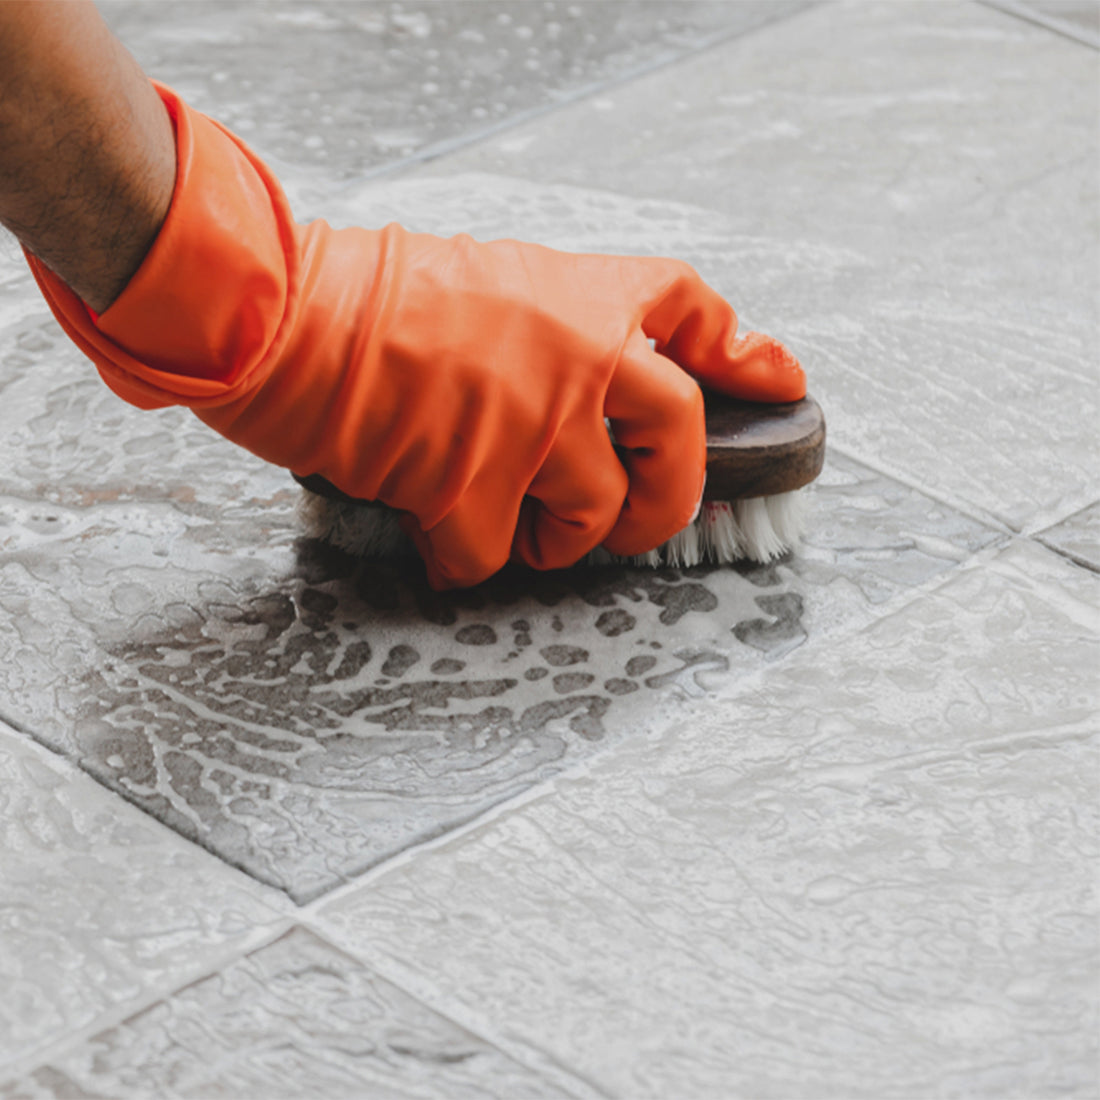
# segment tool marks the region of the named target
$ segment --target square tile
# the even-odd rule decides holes
[[[1100,957],[1094,877],[1100,753],[1096,736],[1099,579],[1041,548],[1024,544],[968,569],[854,636],[802,650],[733,699],[705,701],[659,734],[621,744],[525,806],[414,858],[321,908],[318,920],[334,940],[365,952],[412,989],[423,983],[496,1020],[514,1040],[537,1043],[615,1096],[776,1096],[1089,1095],[1096,1089]]]
[[[247,946],[286,919],[280,896],[265,890],[185,842],[10,728],[0,724],[0,980],[5,992],[0,1001],[0,1068],[23,1059],[50,1042],[189,979],[201,968]]]

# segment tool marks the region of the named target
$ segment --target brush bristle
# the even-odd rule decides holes
[[[643,555],[621,558],[597,548],[584,559],[592,565],[622,562],[641,567],[688,567],[704,562],[722,564],[744,560],[767,563],[782,556],[796,545],[805,530],[806,498],[803,489],[767,497],[730,502],[704,502],[695,521],[659,547]],[[412,544],[400,529],[395,512],[383,505],[335,501],[304,489],[298,511],[308,534],[352,555],[368,559],[401,557],[415,554]]]
[[[362,502],[337,501],[303,489],[298,509],[300,518],[309,536],[329,544],[354,556],[370,559],[401,557],[416,553],[413,544],[401,530],[397,520],[397,513],[386,506]]]

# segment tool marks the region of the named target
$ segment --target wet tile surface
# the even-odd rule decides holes
[[[405,567],[368,571],[302,540],[290,479],[218,439],[183,412],[140,413],[117,402],[50,323],[16,251],[0,240],[0,706],[28,733],[0,731],[0,985],[16,992],[0,1009],[1,1095],[591,1095],[582,1077],[619,1096],[1093,1095],[1096,1090],[1095,733],[1097,707],[1095,501],[1095,53],[982,5],[843,4],[805,13],[622,88],[611,87],[387,185],[347,181],[546,106],[775,12],[776,4],[555,5],[116,5],[109,14],[144,61],[273,156],[298,211],[339,221],[540,240],[560,248],[683,255],[736,304],[745,323],[786,337],[805,357],[835,445],[816,497],[809,543],[774,569],[506,577],[478,593],[439,600]],[[316,902],[302,918],[360,961],[302,932],[243,957],[293,906],[225,861],[305,902],[397,851],[395,865]],[[523,791],[527,799],[427,850],[408,849]],[[967,516],[991,513],[1057,547],[1058,554]],[[33,733],[100,780],[28,743]]]
[[[422,1004],[310,933],[298,930],[80,1045],[24,1078],[0,1087],[5,1100],[63,1096],[110,1098],[162,1096],[206,1098],[277,1097],[406,1097],[426,1100],[560,1098],[589,1094],[578,1081],[579,1091],[568,1090],[512,1061],[489,1044],[425,1008]]]
[[[284,2],[190,0],[186,5],[106,0],[99,5],[110,25],[150,75],[173,86],[196,107],[213,114],[263,153],[329,182],[350,178],[428,149],[476,135],[519,115],[555,105],[593,86],[619,80],[638,69],[682,56],[721,37],[747,32],[812,6],[802,0],[680,0],[534,3],[527,0],[464,0],[460,3]]]
[[[189,979],[206,959],[211,967],[236,948],[244,951],[256,933],[284,919],[276,895],[264,898],[250,882],[182,841],[75,770],[27,743],[24,736],[0,724],[0,987],[0,1068],[30,1055],[37,1047],[95,1021],[103,1013],[151,996],[152,991]]]
[[[1077,513],[1039,535],[1040,540],[1090,569],[1100,571],[1100,502]]]
[[[473,592],[440,597],[425,589],[419,566],[363,566],[306,542],[293,549],[293,517],[262,501],[241,506],[255,523],[283,527],[264,553],[226,549],[227,526],[216,523],[214,545],[202,544],[208,522],[153,503],[122,511],[141,527],[81,531],[21,550],[0,551],[0,603],[11,617],[0,632],[4,697],[37,736],[77,759],[97,778],[225,859],[303,900],[414,842],[450,828],[622,737],[651,727],[685,698],[710,692],[801,646],[814,633],[858,626],[884,602],[944,572],[996,537],[993,533],[849,462],[839,460],[816,495],[820,523],[802,555],[776,566],[667,571],[595,569],[543,577],[511,573]]]
[[[294,511],[298,490],[286,475],[218,439],[185,412],[140,413],[119,402],[48,322],[31,318],[0,334],[11,399],[0,410],[0,605],[10,616],[0,627],[0,688],[12,713],[46,743],[72,756],[101,781],[231,863],[303,901],[414,843],[461,823],[626,735],[652,728],[680,699],[718,689],[824,632],[856,628],[889,600],[953,568],[999,536],[995,532],[837,454],[816,492],[810,541],[792,560],[774,567],[661,572],[597,570],[544,578],[512,574],[473,593],[438,599],[424,588],[418,565],[366,569],[304,540]],[[621,251],[645,224],[677,252],[718,270],[726,252],[705,212],[668,203],[642,203],[578,189],[497,184],[492,209],[469,196],[486,193],[480,176],[447,188],[432,180],[372,187],[342,199],[336,211],[353,219],[364,206],[429,229],[450,220],[487,234],[522,223],[560,246]]]
[[[642,198],[692,202],[712,212],[715,236],[730,253],[709,271],[732,302],[795,346],[831,416],[832,439],[858,455],[1021,527],[1089,504],[1093,497],[1100,283],[1095,257],[1100,111],[1095,93],[1095,51],[1020,20],[979,5],[849,4],[814,10],[701,57],[688,68],[658,73],[467,150],[430,169],[445,177],[462,169],[598,188]],[[635,249],[668,252],[673,241],[639,226]],[[1047,107],[1035,108],[1039,85]]]
[[[770,670],[758,690],[720,708],[709,701],[659,736],[623,744],[547,795],[374,881],[370,889],[322,907],[321,922],[339,942],[359,945],[419,981],[507,1021],[510,1035],[543,1045],[614,1095],[644,1097],[725,1095],[747,1096],[1088,1095],[1097,1085],[1095,997],[1098,947],[1092,895],[1098,755],[1095,733],[1098,578],[1041,548],[1024,544],[972,568],[861,633],[836,644],[817,644]]]

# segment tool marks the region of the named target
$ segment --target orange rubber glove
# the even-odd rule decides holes
[[[670,260],[569,254],[507,240],[481,244],[463,235],[445,240],[389,226],[379,231],[296,224],[276,178],[240,140],[162,87],[157,87],[175,123],[178,157],[176,184],[169,213],[149,254],[121,296],[97,319],[65,284],[31,256],[31,267],[54,313],[115,392],[143,409],[183,403],[225,437],[301,475],[320,474],[345,493],[400,509],[436,588],[477,583],[514,558],[541,569],[567,566],[601,543],[615,554],[641,554],[692,521],[706,476],[702,384],[754,401],[792,401],[804,396],[806,380],[797,362],[779,343],[754,333],[738,340],[734,311],[685,264]]]

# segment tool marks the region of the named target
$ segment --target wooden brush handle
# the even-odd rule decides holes
[[[762,404],[742,401],[711,391],[705,391],[707,459],[707,478],[704,500],[731,501],[792,491],[810,483],[821,472],[825,451],[825,420],[820,406],[811,398],[788,404]],[[294,478],[307,490],[336,501],[357,502],[320,475],[298,476]]]
[[[822,469],[825,452],[825,419],[820,406],[811,397],[789,404],[763,404],[741,401],[709,390],[704,392],[706,416],[707,476],[704,500],[727,501],[773,495],[798,489],[813,481]]]

